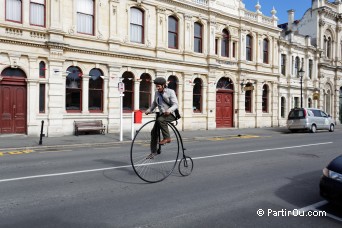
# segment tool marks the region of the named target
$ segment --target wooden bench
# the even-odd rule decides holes
[[[90,121],[74,121],[75,129],[75,135],[79,136],[79,132],[83,132],[98,131],[102,134],[105,134],[105,127],[102,123],[102,120],[92,120]]]

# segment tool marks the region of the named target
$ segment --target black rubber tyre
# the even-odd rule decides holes
[[[316,133],[317,132],[317,128],[315,124],[314,123],[311,127],[310,133],[311,132],[312,133]]]
[[[182,176],[186,176],[190,175],[193,169],[193,161],[191,157],[187,156],[185,156],[185,160],[183,157],[180,161],[178,167],[179,172]]]
[[[169,124],[169,129],[171,140],[171,142],[164,145],[157,145],[158,153],[152,156],[151,155],[151,132],[156,122],[155,120],[152,120],[143,125],[137,132],[132,142],[131,147],[130,157],[132,166],[134,171],[141,180],[151,183],[159,182],[165,179],[171,174],[175,167],[178,159],[179,151],[179,140],[173,127]],[[160,140],[158,137],[158,143]],[[161,132],[158,133],[161,135]]]
[[[329,128],[329,132],[334,132],[334,124],[331,124]]]

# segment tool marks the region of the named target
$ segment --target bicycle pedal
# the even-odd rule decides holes
[[[188,150],[185,148],[183,148],[183,150]]]

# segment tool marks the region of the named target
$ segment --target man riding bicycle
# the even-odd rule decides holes
[[[158,77],[153,81],[156,86],[156,90],[154,99],[150,108],[147,109],[145,113],[147,115],[151,113],[157,106],[159,110],[159,113],[156,120],[162,133],[164,139],[159,142],[160,146],[171,142],[170,134],[168,129],[167,122],[171,122],[175,120],[174,112],[178,107],[178,101],[174,90],[170,89],[166,87],[166,79],[162,77]],[[151,155],[148,157],[153,158],[157,153],[158,126],[155,125],[151,132]]]

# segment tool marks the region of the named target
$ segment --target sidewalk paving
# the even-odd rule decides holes
[[[46,147],[50,148],[61,147],[71,147],[75,146],[84,147],[98,145],[131,143],[131,132],[124,132],[122,142],[120,142],[120,137],[119,133],[111,133],[103,135],[99,134],[90,134],[77,136],[71,135],[56,137],[43,137],[42,141],[42,145],[39,145],[39,137],[35,137],[24,135],[15,134],[3,135],[0,134],[0,151],[12,149],[44,148]],[[180,131],[182,138],[187,140],[204,138],[221,137],[244,135],[257,135],[262,136],[276,134],[287,134],[290,132],[284,127],[275,127],[273,128],[249,128],[239,129],[233,128],[221,129],[207,130],[185,131]],[[337,125],[335,129],[342,129],[342,125]]]

